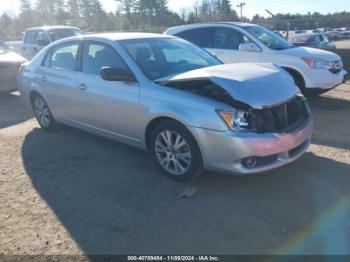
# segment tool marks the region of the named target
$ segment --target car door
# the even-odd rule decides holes
[[[214,27],[213,30],[213,48],[208,48],[208,51],[213,54],[225,63],[255,62],[260,62],[261,56],[261,52],[257,51],[243,51],[239,50],[241,44],[253,43],[248,36],[237,30],[233,28],[227,27]]]
[[[26,31],[25,34],[22,47],[22,54],[26,59],[31,60],[34,56],[37,53],[35,52],[34,54],[34,49],[36,46],[37,30],[28,30],[30,31]]]
[[[78,84],[80,88],[79,103],[78,112],[79,110],[79,122],[82,124],[94,129],[124,138],[135,139],[138,133],[139,101],[139,83],[135,82],[111,81],[106,81],[101,77],[100,72],[102,67],[119,68],[130,71],[128,67],[121,57],[111,45],[97,41],[85,41],[83,45],[82,53],[81,72],[78,73]]]
[[[58,45],[52,48],[48,51],[40,68],[37,73],[37,77],[46,99],[50,108],[56,117],[64,120],[75,121],[77,120],[77,105],[80,93],[77,82],[77,71],[76,73],[78,58],[78,52],[81,41],[70,41],[63,44]]]

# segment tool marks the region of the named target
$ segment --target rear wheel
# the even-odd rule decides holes
[[[198,146],[194,138],[187,128],[175,121],[168,120],[159,124],[153,131],[151,135],[150,146],[150,150],[162,173],[172,179],[183,181],[193,179],[200,175],[203,171],[201,154]]]
[[[47,104],[43,98],[38,94],[34,94],[32,97],[31,102],[32,108],[34,112],[36,118],[38,122],[42,129],[49,131],[53,130],[55,126],[55,121],[49,108]]]

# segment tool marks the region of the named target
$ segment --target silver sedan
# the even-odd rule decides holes
[[[163,174],[178,180],[186,180],[196,178],[204,169],[214,171],[245,174],[262,172],[282,166],[295,160],[303,154],[310,144],[312,131],[312,117],[307,103],[289,75],[282,69],[272,64],[223,64],[204,50],[184,40],[165,35],[133,33],[115,33],[80,36],[64,39],[47,46],[33,60],[22,67],[18,78],[21,94],[25,103],[32,108],[41,127],[50,132],[59,122],[116,140],[150,152]]]

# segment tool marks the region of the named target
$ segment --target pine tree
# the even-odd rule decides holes
[[[217,3],[219,15],[219,20],[222,21],[238,21],[238,17],[236,11],[232,9],[232,6],[229,0],[218,0]]]
[[[92,18],[92,23],[90,23],[90,27],[97,31],[102,30],[106,30],[106,26],[105,28],[106,23],[107,15],[101,4],[99,0],[91,0],[91,11],[93,19]]]
[[[80,11],[80,7],[79,0],[68,0],[67,3],[67,7],[66,9],[68,14],[69,14],[71,21],[71,23],[73,23],[77,25],[80,25],[81,17]]]
[[[91,0],[81,0],[78,2],[80,11],[82,16],[86,23],[87,23],[92,16],[93,15],[92,11],[93,9],[93,5]]]
[[[20,3],[20,9],[21,13],[23,13],[31,10],[31,4],[29,0],[21,0]]]
[[[124,27],[127,29],[130,28],[132,23],[133,23],[132,14],[135,8],[136,0],[115,0],[117,3],[118,8],[125,14],[125,23]]]
[[[66,4],[64,0],[56,0],[55,7],[55,17],[58,24],[65,24],[69,18],[69,14],[67,12],[67,8]]]
[[[156,6],[156,13],[159,14],[168,14],[170,12],[168,8],[168,0],[157,0],[159,1],[155,1],[157,5]]]
[[[56,7],[56,0],[37,0],[36,5],[36,10],[37,12],[44,24],[56,24],[56,14],[57,16]]]
[[[136,0],[114,0],[117,2],[118,8],[122,10],[126,15],[130,17],[131,13],[132,13],[135,6],[135,4]]]

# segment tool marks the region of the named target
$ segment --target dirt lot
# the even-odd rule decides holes
[[[187,184],[173,182],[161,176],[146,154],[135,149],[69,128],[64,127],[53,133],[47,133],[39,129],[36,122],[21,104],[19,95],[0,96],[0,254],[160,254],[320,254],[350,254],[350,84],[344,84],[335,90],[310,101],[315,117],[315,128],[313,144],[308,152],[298,161],[286,167],[264,174],[248,176],[235,176],[207,173],[195,181]],[[190,198],[178,198],[179,194],[189,187],[195,187],[199,191]]]
[[[342,41],[337,41],[336,44],[337,48],[344,49],[350,49],[350,40],[340,40]],[[350,50],[349,51],[350,53]]]

